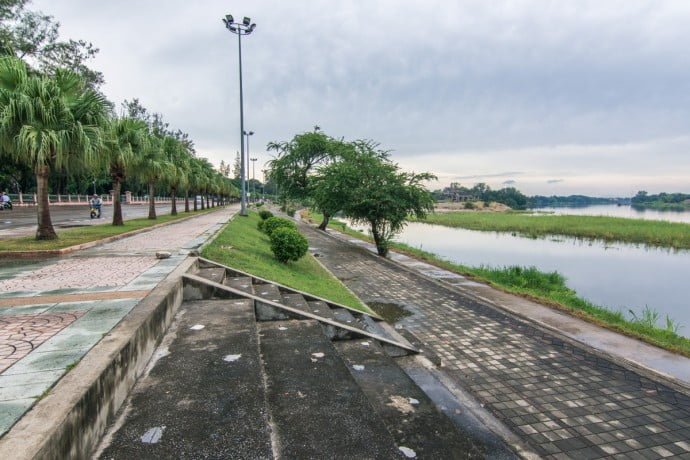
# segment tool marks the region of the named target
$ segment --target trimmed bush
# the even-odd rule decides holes
[[[294,222],[285,218],[277,217],[270,217],[264,221],[263,227],[262,231],[270,237],[273,231],[278,228],[284,227],[291,228],[296,230],[296,226]]]
[[[270,211],[266,210],[261,210],[259,213],[260,218],[263,220],[265,220],[271,217],[273,217],[273,215]]]
[[[308,245],[306,238],[295,229],[286,227],[275,228],[270,236],[270,243],[271,249],[276,259],[283,263],[291,261],[297,261],[307,253]]]
[[[265,220],[259,220],[257,223],[257,229],[262,232],[263,232],[263,228],[264,226]]]
[[[285,211],[288,216],[294,217],[295,213],[296,213],[296,209],[292,207],[287,207]]]

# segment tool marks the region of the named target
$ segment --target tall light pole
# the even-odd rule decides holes
[[[247,216],[246,206],[247,200],[245,182],[245,167],[244,144],[243,140],[244,130],[243,99],[242,76],[241,36],[251,34],[256,27],[256,24],[252,23],[250,18],[244,17],[242,23],[235,23],[232,15],[228,14],[222,20],[228,30],[238,36],[239,75],[240,103],[240,123],[241,145],[241,166],[240,170],[241,182],[241,206],[240,215]]]
[[[252,131],[243,131],[243,133],[246,138],[246,157],[248,161],[249,158],[249,138],[255,133]],[[247,191],[249,191],[249,187],[247,183],[246,189],[247,187]],[[247,168],[249,167],[249,163],[247,162]],[[248,175],[248,170],[247,172],[247,177]]]
[[[252,163],[252,194],[253,200],[256,204],[256,191],[255,170],[255,163],[257,160],[257,158],[249,158]]]

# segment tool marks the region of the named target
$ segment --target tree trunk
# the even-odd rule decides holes
[[[206,205],[207,209],[210,209],[209,199],[209,195],[207,194],[205,195],[206,199]]]
[[[205,210],[205,206],[204,199],[205,194],[204,193],[200,193],[200,198],[201,210]]]
[[[153,180],[151,183],[150,181],[148,185],[149,191],[149,210],[148,219],[154,220],[157,219],[155,205],[155,201],[154,196],[155,188]]]
[[[323,212],[323,220],[319,226],[319,230],[325,231],[328,225],[330,219],[330,215],[326,212]]]
[[[386,257],[388,253],[388,248],[387,241],[385,241],[383,237],[379,232],[377,226],[373,223],[371,223],[371,227],[372,235],[374,239],[377,250],[378,256]]]
[[[197,192],[195,189],[193,199],[193,210],[195,213],[198,209],[198,206],[196,196],[197,196]]]
[[[176,214],[177,216],[176,197],[176,188],[172,187],[174,188],[171,188],[171,203],[172,201],[171,210],[171,215],[175,216]]]
[[[48,182],[50,171],[49,165],[41,165],[36,168],[37,196],[37,212],[38,226],[36,236],[36,240],[52,240],[58,238],[52,224],[49,207]]]
[[[190,212],[189,201],[189,189],[185,190],[185,213],[186,213]]]
[[[112,226],[120,226],[124,225],[123,220],[121,204],[120,196],[121,188],[121,179],[117,176],[113,178],[113,215]]]

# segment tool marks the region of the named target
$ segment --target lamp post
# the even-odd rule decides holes
[[[241,39],[242,35],[250,35],[254,30],[257,24],[251,23],[251,18],[244,17],[242,23],[235,23],[232,15],[228,14],[222,20],[228,30],[238,36],[239,75],[240,103],[240,123],[241,145],[241,166],[240,170],[241,182],[241,206],[240,215],[247,216],[246,205],[247,200],[245,182],[245,168],[244,145],[243,139],[244,131],[243,99],[242,78],[242,66]]]
[[[257,160],[257,158],[249,158],[252,163],[252,192],[253,202],[256,203],[256,191],[255,170],[255,163]]]
[[[246,158],[249,159],[249,138],[255,133],[252,131],[243,131],[243,134],[246,138]],[[246,186],[247,191],[249,191],[249,187],[247,183]],[[247,162],[247,168],[250,166]],[[248,175],[248,169],[247,171],[247,177]]]

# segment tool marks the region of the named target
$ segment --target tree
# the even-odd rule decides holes
[[[166,180],[170,187],[171,203],[171,215],[177,215],[177,207],[176,205],[177,191],[180,187],[185,187],[188,180],[188,170],[191,157],[187,148],[181,141],[172,136],[166,136],[163,141],[163,146],[164,154],[170,166],[167,172]]]
[[[320,194],[330,193],[334,203],[341,199],[342,212],[355,222],[368,224],[375,242],[378,254],[382,256],[387,255],[392,237],[404,228],[408,215],[413,214],[420,219],[433,209],[433,198],[422,184],[423,181],[437,179],[433,175],[426,173],[415,174],[400,171],[398,166],[387,159],[387,153],[376,149],[377,145],[370,142],[357,142],[352,150],[341,159],[321,168],[319,176],[323,179],[318,188]]]
[[[51,171],[61,170],[73,173],[92,163],[95,154],[102,149],[102,126],[106,124],[108,103],[102,95],[88,87],[78,75],[70,71],[57,69],[54,77],[31,74],[23,62],[15,58],[0,58],[0,142],[9,156],[33,169],[36,175],[38,206],[38,220],[37,239],[57,239],[50,215],[48,193],[48,181]]]
[[[306,132],[295,136],[290,142],[270,142],[267,148],[277,152],[277,157],[269,162],[270,174],[270,180],[278,185],[282,198],[298,201],[308,200],[311,196],[311,183],[315,167],[327,164],[337,158],[343,148],[342,141],[335,140],[319,130],[312,132]],[[331,215],[325,210],[321,210],[324,214],[324,220],[319,228],[325,228]]]
[[[150,134],[141,155],[137,158],[134,169],[136,173],[148,186],[149,206],[149,210],[148,219],[156,219],[155,199],[156,183],[166,177],[172,165],[166,160],[163,151],[163,138]]]
[[[116,118],[109,124],[109,135],[107,153],[105,157],[112,182],[113,196],[113,218],[112,225],[117,226],[123,225],[122,208],[120,199],[122,182],[126,179],[128,166],[143,153],[146,147],[147,137],[147,126],[143,121],[132,118]]]
[[[3,0],[0,9],[0,33],[1,47],[5,54],[16,56],[25,61],[34,68],[44,74],[54,75],[57,69],[66,69],[79,74],[88,86],[96,87],[104,82],[102,73],[92,70],[85,64],[100,51],[90,43],[80,40],[74,40],[60,41],[59,36],[60,24],[51,16],[39,12],[26,10],[25,6],[27,2],[22,0]]]

